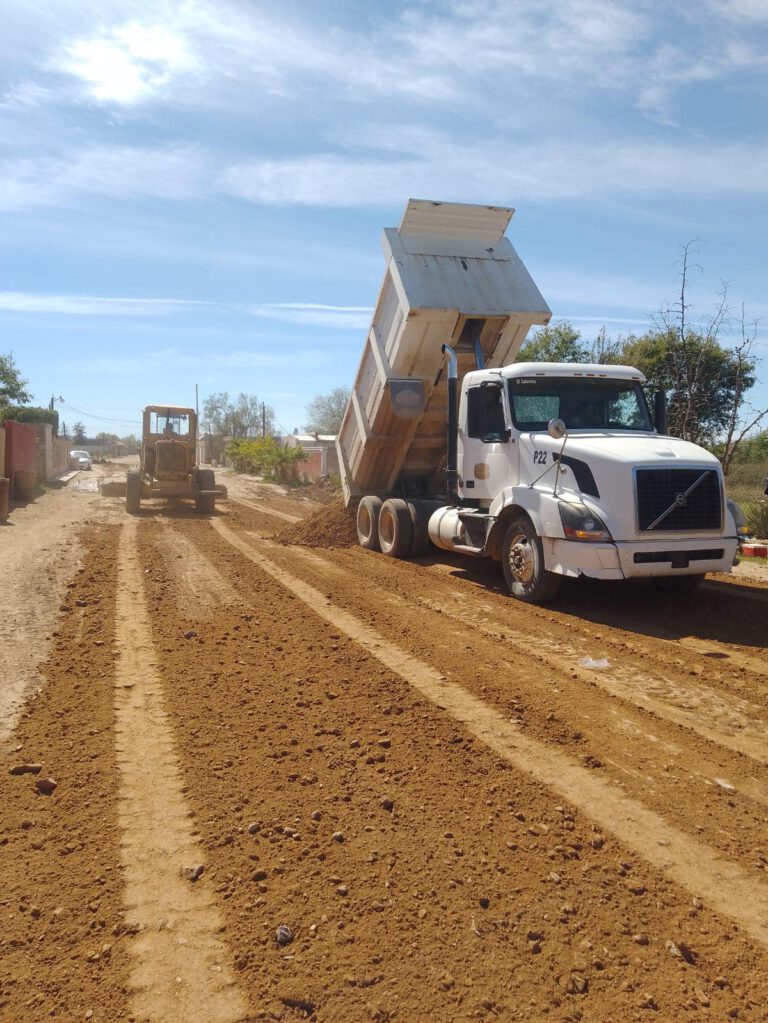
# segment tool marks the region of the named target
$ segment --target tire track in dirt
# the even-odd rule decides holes
[[[401,635],[412,637],[429,650],[427,658],[450,677],[468,680],[468,688],[508,717],[518,719],[529,735],[570,748],[588,766],[599,766],[628,788],[631,797],[654,806],[690,834],[694,827],[713,848],[763,877],[764,816],[766,785],[763,768],[744,754],[700,736],[696,730],[669,722],[652,710],[606,694],[589,678],[602,672],[577,673],[539,653],[551,638],[571,635],[558,626],[559,617],[555,609],[532,609],[487,591],[481,574],[476,584],[446,578],[439,584],[423,567],[351,550],[323,552],[322,556],[347,569],[347,584],[342,586],[323,569],[316,551],[290,547],[273,549],[272,556],[291,571],[298,560],[301,566],[313,565],[312,570],[294,569],[353,613],[367,620],[373,609],[373,623],[397,644]],[[451,611],[472,613],[491,629],[486,635],[458,620],[447,643],[434,642],[436,636],[448,637],[443,620],[451,621]],[[499,642],[509,622],[532,635],[529,644],[510,651],[512,659],[502,657],[507,644]],[[668,662],[668,671],[683,697],[699,671]],[[587,651],[603,655],[607,629],[592,634]],[[629,655],[618,642],[620,662],[636,663],[642,647],[633,642]],[[417,612],[419,601],[433,602],[434,613]],[[387,602],[388,611],[375,613],[376,603]],[[355,586],[367,566],[365,587]],[[712,726],[730,729],[728,719]],[[765,719],[765,708],[760,705],[759,716]],[[714,677],[710,690],[717,695]]]
[[[534,621],[553,623],[558,631],[566,627],[570,637],[588,646],[594,643],[596,629],[600,629],[599,637],[604,646],[618,651],[622,655],[628,653],[642,656],[644,662],[656,663],[660,672],[666,670],[672,660],[703,673],[716,661],[719,667],[730,672],[729,684],[738,693],[745,687],[743,671],[760,676],[757,682],[761,688],[768,669],[765,658],[746,654],[734,646],[710,637],[703,640],[691,635],[675,635],[671,629],[660,628],[658,620],[633,614],[632,633],[628,633],[626,624],[610,621],[605,613],[590,616],[588,603],[585,618],[575,618],[572,611],[563,612],[559,607],[543,608],[527,605],[525,609]],[[451,566],[441,562],[424,566],[428,572],[443,577],[453,570]],[[692,595],[689,604],[696,600]]]
[[[510,648],[528,657],[534,651],[537,659],[558,674],[566,671],[588,685],[596,687],[632,707],[650,711],[660,718],[696,732],[704,738],[753,759],[763,767],[768,763],[768,723],[760,707],[742,698],[724,697],[709,687],[687,682],[685,689],[668,677],[638,672],[614,664],[607,670],[586,669],[580,665],[585,653],[571,645],[517,628],[512,629],[499,623],[488,624],[487,619],[471,612],[460,598],[455,598],[456,608],[448,608],[445,602],[414,595],[413,602],[495,640],[501,640]],[[302,559],[316,566],[322,574],[338,576],[346,571],[330,559],[314,551],[301,550]],[[750,794],[768,805],[768,789],[752,786]],[[399,604],[401,599],[394,595],[387,598],[390,603]]]
[[[516,624],[513,629],[502,623],[496,608],[486,600],[468,600],[464,590],[426,588],[427,597],[408,578],[407,597],[403,592],[402,563],[371,556],[371,587],[390,608],[392,622],[402,617],[403,599],[440,617],[432,621],[453,620],[457,625],[454,635],[459,648],[466,637],[482,635],[488,638],[503,675],[511,679],[519,672],[519,664],[533,661],[545,668],[551,680],[551,694],[559,694],[563,680],[570,687],[575,679],[586,698],[572,700],[568,715],[579,729],[594,733],[589,708],[595,706],[596,691],[605,692],[616,705],[606,707],[615,719],[610,728],[627,732],[635,742],[640,771],[623,766],[599,748],[601,759],[637,781],[635,796],[646,799],[641,789],[649,767],[639,745],[646,742],[665,749],[674,762],[690,744],[685,735],[675,734],[679,728],[704,740],[698,764],[686,753],[686,769],[690,778],[711,789],[720,786],[726,792],[734,790],[765,806],[768,802],[768,792],[760,770],[752,774],[742,758],[749,757],[760,768],[768,757],[765,735],[765,709],[756,704],[691,682],[690,678],[658,677],[615,664],[609,672],[582,668],[579,661],[584,651],[557,640],[548,630],[536,633]],[[334,590],[335,598],[355,613],[366,615],[361,599],[346,603],[346,596],[359,573],[358,561],[351,552],[324,552],[298,547],[273,548],[274,557],[290,570],[297,557],[318,580],[349,581],[351,587]],[[499,649],[508,649],[519,658],[517,665],[499,656]],[[508,699],[500,689],[495,703],[499,710],[507,710]],[[669,785],[672,779],[667,765],[655,779]],[[729,753],[730,763],[724,766],[720,751]],[[488,698],[487,687],[480,688],[484,698]],[[757,849],[763,840],[754,836]],[[636,720],[630,720],[626,712],[634,713]],[[664,723],[661,736],[655,734]]]
[[[212,520],[212,526],[230,544],[309,606],[317,615],[339,629],[440,708],[448,712],[509,763],[573,803],[672,880],[697,897],[705,892],[714,909],[736,922],[762,945],[768,946],[768,888],[753,881],[743,869],[667,823],[665,819],[546,744],[526,736],[497,711],[459,685],[451,683],[435,669],[389,641],[318,591],[281,567],[218,520]]]
[[[163,688],[152,646],[149,615],[143,595],[143,576],[136,549],[138,523],[132,522],[122,529],[118,553],[118,592],[116,610],[118,656],[115,676],[116,756],[120,776],[118,813],[122,832],[121,858],[125,868],[125,899],[128,918],[141,928],[132,947],[135,955],[132,972],[133,1000],[138,1016],[160,1023],[204,1020],[208,1023],[232,1023],[245,1017],[245,1002],[230,973],[227,950],[218,936],[223,923],[204,878],[193,883],[181,875],[182,869],[201,864],[201,854],[184,796],[172,731],[164,711]]]
[[[230,498],[231,503],[245,507],[254,510],[270,517],[277,518],[290,523],[297,523],[301,521],[302,517],[279,511],[267,505],[241,498]]]
[[[239,598],[233,587],[220,573],[209,559],[204,557],[189,539],[182,532],[175,530],[171,533],[171,521],[165,518],[156,520],[164,531],[161,542],[167,551],[167,561],[170,574],[177,585],[177,605],[183,605],[185,610],[200,612],[218,605],[236,602]]]
[[[528,655],[535,648],[537,658],[556,672],[568,671],[571,675],[636,708],[647,710],[672,723],[693,730],[704,738],[750,757],[763,767],[768,763],[768,725],[761,708],[743,699],[725,698],[708,687],[689,683],[683,688],[669,677],[651,675],[613,664],[607,669],[589,669],[581,666],[583,652],[567,644],[496,624],[490,626],[477,616],[462,610],[451,610],[428,599],[416,597],[416,602],[430,609],[440,608],[441,613],[493,639],[501,639],[512,648]],[[768,803],[768,791],[762,791],[761,799]],[[712,728],[710,721],[719,726]]]

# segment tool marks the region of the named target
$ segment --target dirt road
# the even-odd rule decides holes
[[[232,484],[234,499],[210,520],[157,504],[131,519],[110,499],[87,511],[76,550],[38,617],[36,636],[52,636],[30,699],[9,741],[0,782],[0,1019],[211,1021],[316,1019],[336,1022],[488,1019],[582,1021],[764,1020],[768,997],[767,781],[768,588],[757,581],[712,579],[690,600],[616,586],[570,585],[553,608],[532,608],[507,599],[495,571],[438,555],[409,564],[344,545],[345,525],[329,510],[305,525],[317,505]],[[275,542],[273,536],[312,537],[317,547]],[[51,777],[53,793],[39,794],[36,783]],[[40,774],[8,772],[40,763]]]

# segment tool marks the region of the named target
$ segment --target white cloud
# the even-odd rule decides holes
[[[184,38],[159,25],[142,25],[134,20],[115,28],[106,35],[76,40],[68,46],[58,64],[59,69],[67,72],[83,81],[90,96],[97,100],[130,106],[162,91],[178,74],[196,68],[196,61],[188,50]]]
[[[763,171],[768,162],[768,143],[743,143],[716,147],[694,143],[631,143],[616,141],[612,143],[575,144],[539,143],[535,145],[498,142],[486,144],[480,161],[473,149],[450,141],[434,142],[422,153],[365,160],[322,154],[283,160],[249,160],[232,166],[222,173],[217,183],[223,192],[256,203],[351,207],[401,204],[405,196],[432,196],[447,200],[486,202],[512,197],[516,201],[555,201],[623,196],[708,197],[725,194],[768,195],[768,178]]]
[[[763,22],[768,23],[768,6],[764,0],[708,0],[708,5],[716,15],[727,21],[731,21],[743,27],[746,22],[758,23]]]
[[[289,350],[275,351],[246,351],[242,350],[205,352],[198,354],[174,348],[167,348],[161,350],[138,353],[134,355],[97,355],[87,360],[75,360],[60,363],[59,369],[63,371],[73,371],[91,376],[131,374],[143,374],[154,369],[163,370],[172,364],[176,370],[214,370],[219,369],[240,370],[276,368],[283,369],[294,369],[298,363],[306,367],[316,367],[330,364],[336,356],[327,350],[293,348]]]
[[[256,305],[241,303],[226,303],[165,298],[134,298],[53,294],[7,291],[0,293],[0,312],[46,315],[98,317],[166,317],[170,315],[206,311],[219,314],[234,313],[305,326],[346,330],[365,330],[369,325],[372,312],[370,307],[324,305],[312,303],[267,303]]]
[[[304,303],[282,303],[250,307],[246,310],[257,316],[300,325],[345,330],[365,330],[369,327],[373,311],[372,307],[346,307]]]
[[[224,166],[219,157],[196,148],[97,147],[53,158],[0,161],[0,210],[79,205],[93,196],[114,200],[151,199],[179,202],[204,201],[224,196],[257,204],[329,207],[399,207],[407,196],[435,197],[445,200],[504,203],[600,199],[629,197],[663,199],[729,196],[767,196],[768,142],[753,140],[720,145],[698,142],[657,142],[595,141],[590,144],[547,142],[519,144],[514,140],[498,139],[485,143],[481,161],[474,148],[432,133],[428,147],[419,147],[417,136],[404,135],[400,156],[387,152],[377,157],[323,153],[279,159],[247,159]]]
[[[554,93],[569,103],[601,93],[634,95],[648,109],[648,78],[668,97],[685,83],[680,69],[706,67],[722,78],[744,64],[723,54],[737,41],[752,45],[747,26],[759,22],[765,0],[709,0],[709,16],[687,19],[685,5],[666,13],[660,34],[659,12],[653,3],[594,0],[447,0],[436,3],[403,6],[400,12],[373,11],[367,19],[344,19],[330,10],[307,5],[299,16],[259,0],[244,5],[228,0],[160,3],[156,8],[136,0],[129,6],[134,16],[125,21],[125,5],[106,1],[98,16],[83,17],[74,7],[70,33],[61,32],[57,51],[47,66],[72,76],[82,86],[84,98],[129,109],[154,101],[182,108],[254,109],[274,98],[310,98],[322,93],[324,103],[345,104],[352,109],[375,103],[435,106],[449,113],[474,109],[483,116],[525,116],[525,106],[535,115]],[[678,63],[665,74],[663,58],[670,37],[676,40]],[[734,4],[745,12],[740,21],[732,16]]]
[[[0,311],[20,313],[89,316],[112,316],[127,317],[163,316],[201,304],[167,299],[139,299],[32,293],[7,291],[0,293]]]
[[[199,150],[190,146],[165,149],[123,146],[113,147],[101,146],[79,150],[54,157],[0,160],[0,210],[14,210],[38,206],[67,205],[81,197],[97,195],[120,199],[139,198],[182,200],[201,197],[206,191],[205,182],[210,179],[207,160]]]

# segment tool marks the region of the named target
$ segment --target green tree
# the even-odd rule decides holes
[[[666,391],[668,408],[667,425],[670,434],[713,448],[720,447],[723,469],[726,474],[743,441],[768,415],[768,408],[753,408],[748,399],[748,393],[756,382],[757,358],[754,351],[757,337],[757,321],[748,326],[742,306],[740,321],[740,338],[732,347],[725,347],[720,342],[721,333],[733,323],[728,302],[728,283],[724,282],[713,313],[693,327],[689,320],[688,281],[691,270],[692,242],[682,246],[680,262],[680,290],[678,299],[670,306],[664,307],[654,319],[654,328],[641,338],[632,338],[624,347],[625,360],[642,370],[650,382]]]
[[[73,439],[76,444],[83,444],[86,438],[85,426],[79,421],[73,425]]]
[[[652,331],[640,338],[629,338],[623,349],[623,359],[643,372],[651,386],[665,391],[667,398],[667,428],[670,434],[695,443],[710,446],[726,431],[743,392],[752,387],[755,381],[754,364],[742,365],[734,352],[723,347],[713,338],[692,330],[688,330],[683,341],[674,330]]]
[[[322,434],[335,435],[339,431],[351,392],[348,387],[339,387],[326,394],[317,394],[307,407],[307,421],[305,428],[308,432]]]
[[[532,336],[522,347],[517,357],[517,362],[566,362],[570,363],[587,362],[590,358],[590,351],[581,340],[581,333],[568,321],[562,320],[537,329]]]
[[[13,357],[12,351],[5,355],[0,355],[0,406],[5,406],[12,403],[24,404],[30,402],[32,397],[27,388],[28,381],[23,379]]]
[[[764,430],[759,433],[745,438],[739,448],[733,460],[736,464],[747,465],[753,463],[759,463],[768,462],[768,430]]]
[[[263,404],[256,395],[248,395],[241,392],[236,399],[231,399],[228,392],[219,392],[208,397],[204,403],[202,420],[208,432],[234,437],[256,437],[264,435],[271,436],[275,431],[275,414],[272,408]]]

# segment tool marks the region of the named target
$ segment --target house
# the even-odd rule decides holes
[[[317,480],[323,477],[340,473],[336,448],[336,436],[328,434],[304,434],[294,433],[284,438],[284,442],[287,447],[302,447],[308,457],[298,465],[298,472],[309,480]]]

